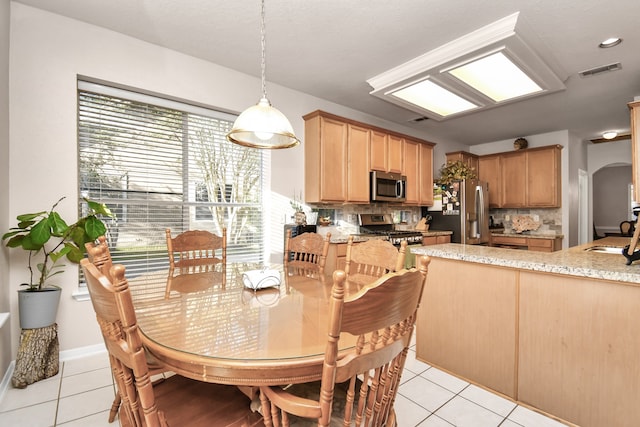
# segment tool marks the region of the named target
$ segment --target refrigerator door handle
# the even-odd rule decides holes
[[[485,206],[484,199],[484,191],[481,185],[476,186],[476,191],[477,195],[476,199],[478,218],[478,222],[479,226],[477,227],[478,233],[479,238],[485,237],[481,234],[483,234],[483,230],[480,224],[484,224],[486,219],[485,220],[486,213],[484,207]]]

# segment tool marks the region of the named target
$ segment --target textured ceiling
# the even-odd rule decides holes
[[[640,94],[640,0],[494,0],[482,2],[467,0],[315,0],[266,0],[267,51],[267,76],[269,81],[423,131],[433,139],[453,140],[470,145],[565,129],[585,140],[596,138],[605,130],[629,131],[629,116],[626,104]],[[465,34],[518,11],[537,35],[542,45],[567,75],[566,90],[441,122],[430,120],[413,122],[419,115],[372,96],[366,80]],[[19,2],[100,26],[256,76],[260,73],[259,0],[19,0]],[[578,76],[580,71],[620,61],[623,69],[586,78]],[[623,37],[624,43],[611,49],[598,49],[598,42],[610,36]]]

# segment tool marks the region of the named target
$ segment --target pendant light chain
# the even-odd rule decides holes
[[[262,0],[261,3],[261,75],[262,93],[262,97],[266,99],[267,98],[266,89],[266,39],[265,35],[266,31],[265,26],[265,0]]]

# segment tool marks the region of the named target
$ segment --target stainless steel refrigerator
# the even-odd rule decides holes
[[[423,216],[431,215],[430,230],[445,230],[453,232],[451,239],[452,243],[475,244],[489,244],[489,222],[488,183],[474,179],[455,181],[442,188],[442,209],[434,211],[423,207]]]

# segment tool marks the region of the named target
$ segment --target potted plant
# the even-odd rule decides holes
[[[447,185],[456,180],[472,179],[477,178],[477,175],[475,169],[464,162],[460,160],[454,161],[449,161],[441,167],[440,172],[440,177],[437,182],[442,185]]]
[[[85,243],[93,241],[106,232],[106,226],[98,216],[113,216],[106,205],[85,199],[88,205],[88,213],[69,226],[55,209],[64,198],[63,196],[47,211],[17,215],[18,224],[1,237],[6,241],[6,246],[12,248],[20,248],[29,252],[28,259],[28,267],[30,274],[30,281],[21,285],[27,288],[19,291],[19,308],[20,324],[23,329],[30,329],[48,326],[54,323],[61,291],[60,287],[49,282],[51,278],[63,272],[64,267],[61,261],[65,258],[72,263],[79,263],[85,252]],[[41,299],[50,300],[41,304]]]

